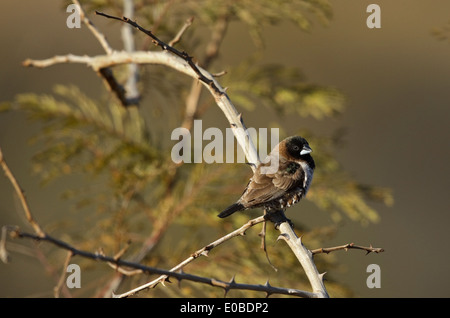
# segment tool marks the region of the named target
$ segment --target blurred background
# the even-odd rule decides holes
[[[361,251],[336,252],[329,255],[317,255],[316,259],[332,260],[333,267],[326,269],[331,283],[343,284],[349,293],[335,292],[335,296],[368,297],[450,297],[449,255],[446,245],[448,239],[449,179],[450,31],[450,3],[445,0],[434,0],[433,5],[419,0],[329,1],[332,13],[325,24],[310,14],[311,25],[306,32],[284,19],[275,24],[266,23],[259,35],[263,40],[262,46],[251,32],[244,32],[243,21],[230,22],[219,56],[210,72],[218,72],[248,58],[256,51],[260,52],[254,68],[259,65],[281,63],[286,67],[299,68],[308,82],[338,90],[345,100],[345,110],[324,119],[311,116],[280,116],[283,131],[291,133],[304,129],[316,136],[339,135],[331,153],[351,179],[363,184],[392,189],[393,203],[369,202],[369,206],[377,212],[377,217],[363,222],[355,221],[344,214],[338,217],[319,208],[314,203],[317,194],[312,193],[312,201],[303,202],[288,212],[288,217],[308,230],[320,227],[334,230],[319,243],[324,247],[350,243],[385,248],[385,253],[364,255]],[[0,102],[9,102],[22,93],[51,94],[56,84],[75,85],[87,96],[108,101],[103,82],[94,72],[82,65],[58,65],[43,69],[22,67],[22,62],[28,58],[41,59],[69,53],[83,55],[103,54],[101,47],[85,26],[80,29],[68,29],[65,25],[68,14],[64,11],[68,3],[48,0],[0,1],[1,51]],[[81,246],[82,239],[77,240],[67,232],[58,232],[54,227],[64,228],[68,223],[81,234],[89,225],[82,222],[72,201],[61,198],[61,192],[83,184],[87,181],[80,176],[58,179],[43,186],[40,177],[33,171],[31,159],[42,147],[42,142],[29,143],[31,138],[40,134],[44,125],[38,121],[30,121],[24,112],[11,110],[0,113],[0,145],[6,161],[24,190],[34,215],[47,231]],[[36,254],[31,243],[13,240],[8,243],[11,254],[11,264],[0,264],[0,297],[50,297],[63,263],[56,256],[47,258],[45,246]],[[28,229],[10,183],[2,174],[0,178],[0,225],[13,224]],[[120,24],[99,17],[88,11],[89,17],[107,37],[114,48],[122,49]],[[254,111],[235,103],[243,114],[247,127],[266,127],[273,124],[273,110]],[[381,29],[368,29],[366,7],[373,2],[381,7]],[[368,289],[366,268],[370,264],[379,264],[381,271],[381,288]],[[188,30],[179,47],[184,49],[185,42],[191,40],[195,50],[188,52],[197,57],[202,33],[209,37],[208,28],[200,28],[191,38]],[[182,251],[180,261],[205,244],[217,238],[217,233],[203,233],[193,246]],[[227,196],[220,206],[225,206],[239,195],[249,175],[249,168],[244,168],[233,195]],[[209,109],[204,118],[212,126],[216,123],[227,127],[219,111]],[[153,92],[148,92],[141,105],[144,114],[149,112],[148,100]],[[166,131],[159,142],[170,143],[170,131]],[[282,246],[268,241],[269,251]],[[88,215],[93,208],[82,206],[81,212]],[[228,94],[233,101],[233,87],[230,79]],[[314,155],[320,156],[321,150],[312,144]],[[190,16],[178,13],[181,23]],[[91,242],[94,247],[85,246],[93,250],[102,244]],[[242,223],[249,218],[244,215],[237,221]],[[92,276],[102,270],[94,268]],[[121,16],[118,10],[108,12]],[[227,82],[226,76],[218,82]]]

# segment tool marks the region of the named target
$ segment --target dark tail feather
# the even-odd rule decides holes
[[[234,203],[219,214],[218,213],[218,217],[223,218],[224,218],[234,213],[235,212],[239,211],[244,209],[244,206],[242,204],[238,203]]]

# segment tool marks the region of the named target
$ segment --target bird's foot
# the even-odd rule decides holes
[[[265,219],[274,223],[275,230],[276,229],[278,229],[281,224],[285,222],[288,222],[291,227],[294,228],[294,224],[291,220],[286,217],[284,211],[282,210],[277,210],[275,211],[267,211],[267,213],[265,215]]]

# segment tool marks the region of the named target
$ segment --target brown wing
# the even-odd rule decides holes
[[[304,173],[298,164],[281,160],[280,161],[279,169],[275,173],[267,174],[261,173],[261,167],[265,165],[263,164],[259,166],[239,201],[242,204],[247,208],[261,205],[281,197],[292,189],[296,188],[303,185]]]

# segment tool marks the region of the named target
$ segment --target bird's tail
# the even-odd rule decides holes
[[[234,213],[235,212],[239,211],[244,209],[244,206],[242,204],[238,203],[235,203],[228,207],[220,213],[219,212],[218,217],[223,218],[224,218]]]

